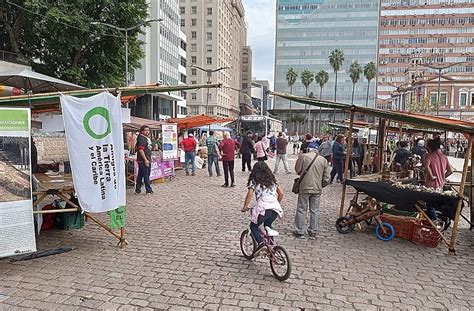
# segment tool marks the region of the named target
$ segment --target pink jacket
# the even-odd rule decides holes
[[[264,157],[266,154],[265,150],[267,149],[266,145],[262,142],[264,141],[260,141],[256,143],[254,147],[255,147],[257,155],[257,158]]]

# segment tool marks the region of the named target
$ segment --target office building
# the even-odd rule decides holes
[[[210,90],[197,90],[187,92],[187,100],[188,112],[192,115],[204,114],[225,117],[237,118],[239,114],[239,100],[242,83],[242,71],[243,49],[246,44],[245,40],[246,36],[245,12],[241,0],[208,0],[204,1],[188,0],[179,0],[180,24],[188,39],[188,63],[187,74],[188,84],[221,83],[224,87]],[[215,70],[209,80],[206,70]]]
[[[411,81],[406,81],[407,69],[416,71],[423,74],[423,81],[427,78],[438,80],[439,76],[449,75],[451,78],[464,80],[473,75],[474,57],[474,1],[468,0],[381,0],[379,39],[377,107],[385,109],[394,108],[390,96],[401,85],[418,81],[419,76],[410,77]],[[440,98],[440,115],[449,116],[451,108],[456,106],[452,101],[455,95],[460,101],[462,97],[452,93],[451,86],[445,83],[441,83]],[[428,68],[430,67],[445,68],[440,70]],[[397,104],[394,107],[404,107]],[[437,97],[438,90],[435,91]],[[426,95],[431,98],[430,94]]]
[[[242,56],[242,82],[239,102],[240,104],[240,115],[251,115],[256,113],[252,105],[251,95],[252,73],[252,50],[250,46],[244,46]]]
[[[164,18],[162,22],[153,22],[147,27],[142,28],[145,34],[139,37],[144,43],[142,47],[145,53],[145,57],[141,61],[141,69],[136,70],[135,75],[135,84],[139,85],[150,84],[177,85],[185,79],[182,75],[183,70],[186,66],[186,54],[182,52],[186,47],[186,38],[184,34],[180,34],[180,29],[179,6],[178,0],[153,0],[149,1],[150,19]],[[164,93],[148,94],[137,99],[135,104],[130,105],[132,115],[155,120],[160,120],[172,117],[182,116],[186,114],[186,110],[183,106],[184,99],[181,92],[173,92],[169,93]]]
[[[377,30],[379,9],[378,0],[333,0],[329,1],[315,0],[278,0],[276,4],[276,33],[275,74],[274,87],[276,91],[290,92],[286,78],[286,74],[289,68],[293,67],[299,75],[308,68],[314,75],[321,70],[326,70],[329,74],[329,82],[323,87],[322,98],[326,100],[334,100],[335,75],[328,60],[331,50],[338,49],[343,51],[345,58],[342,68],[338,73],[337,102],[351,103],[352,93],[352,83],[348,73],[349,64],[356,59],[362,67],[369,62],[376,62],[377,50]],[[337,113],[335,117],[332,110],[323,110],[323,114],[319,120],[319,109],[313,108],[311,112],[310,123],[310,132],[319,132],[320,127],[329,120],[346,118],[344,113]],[[294,127],[288,126],[290,102],[276,97],[273,112],[277,114],[289,131],[294,131]],[[368,84],[362,75],[361,80],[356,84],[354,101],[355,105],[365,105]],[[293,95],[305,95],[305,90],[299,76],[293,87]],[[298,114],[304,113],[305,105],[292,103],[291,110]],[[320,93],[319,86],[314,81],[310,86],[308,93],[313,92],[317,99]],[[370,85],[369,106],[373,106],[375,90],[375,80]]]
[[[261,85],[262,89],[262,114],[266,116],[269,116],[267,111],[272,109],[271,105],[271,101],[269,98],[268,92],[270,89],[270,84],[268,80],[260,80],[254,79],[253,82],[259,85]]]

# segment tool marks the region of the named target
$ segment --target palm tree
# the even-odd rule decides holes
[[[305,96],[308,97],[308,90],[310,85],[314,80],[314,74],[307,69],[306,69],[302,72],[301,77],[301,81],[305,88]],[[308,122],[307,120],[308,126],[308,133],[309,131],[309,113],[308,116]],[[307,105],[307,104],[305,104],[305,113],[306,115]]]
[[[337,73],[341,68],[344,61],[344,55],[343,51],[339,49],[336,49],[330,52],[329,61],[331,66],[335,73],[335,82],[334,97],[334,101],[338,100],[337,99]],[[335,122],[335,108],[334,110],[333,117]]]
[[[358,82],[363,71],[363,70],[359,63],[355,60],[350,64],[349,73],[349,75],[352,81],[353,85],[352,91],[352,95],[351,104],[353,104],[354,98],[355,86],[357,82]]]
[[[375,78],[377,74],[377,70],[376,66],[374,62],[370,62],[364,66],[364,75],[368,82],[367,92],[366,101],[366,107],[368,107],[369,95],[370,85],[370,81]]]
[[[320,87],[320,92],[319,99],[322,99],[322,93],[324,85],[328,82],[329,78],[329,76],[328,72],[324,70],[320,70],[315,76],[315,80],[318,84]],[[319,126],[321,129],[322,115],[322,109],[320,105],[319,110]]]
[[[296,81],[298,75],[294,68],[290,67],[292,68],[289,68],[286,75],[286,79],[289,87],[290,87],[290,94],[292,94],[293,86]],[[290,99],[290,116],[289,120],[291,123],[292,117],[292,102]]]

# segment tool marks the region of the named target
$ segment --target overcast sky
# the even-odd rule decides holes
[[[275,31],[275,0],[243,0],[248,27],[247,34],[247,43],[251,46],[253,53],[253,57],[252,76],[257,78],[259,80],[268,80],[273,90],[274,51]]]

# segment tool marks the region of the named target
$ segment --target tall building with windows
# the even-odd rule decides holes
[[[149,0],[150,19],[155,19],[162,18],[163,22],[153,22],[147,27],[143,27],[144,34],[139,38],[145,43],[141,46],[145,53],[145,57],[141,61],[141,69],[136,70],[134,77],[136,85],[150,84],[177,85],[184,79],[179,70],[186,67],[186,54],[182,52],[186,47],[186,38],[184,34],[180,34],[180,29],[179,6],[178,0]],[[137,99],[135,104],[130,105],[132,115],[155,120],[159,120],[186,114],[186,108],[183,109],[183,102],[184,98],[181,92],[166,93],[148,94]]]
[[[394,103],[391,98],[398,98],[398,94],[391,96],[394,92],[400,93],[400,86],[404,89],[410,84],[418,85],[420,81],[431,80],[438,82],[439,88],[430,89],[430,93],[425,95],[433,102],[438,102],[437,96],[439,91],[439,115],[450,116],[452,107],[463,106],[468,102],[467,98],[474,90],[459,88],[464,95],[454,93],[450,84],[444,81],[454,79],[465,80],[473,77],[474,57],[474,1],[470,0],[381,0],[378,60],[378,78],[377,107],[387,109],[407,108],[407,106]],[[420,74],[409,77],[409,81],[405,80],[409,71]],[[454,103],[455,98],[462,102]],[[419,93],[415,98],[420,98]]]
[[[210,83],[221,83],[224,87],[216,89],[189,91],[187,93],[187,103],[188,111],[191,115],[204,114],[225,117],[237,118],[239,114],[239,101],[242,77],[242,59],[243,49],[246,44],[245,40],[246,36],[245,12],[241,0],[179,0],[180,24],[188,39],[188,63],[187,74],[188,84],[204,84],[208,82],[207,70],[217,70],[212,73]]]
[[[349,64],[356,59],[362,67],[370,61],[376,62],[377,50],[377,31],[379,7],[377,0],[278,0],[276,4],[276,42],[274,87],[276,91],[289,92],[289,87],[285,77],[289,68],[293,67],[299,75],[307,68],[314,74],[325,69],[329,74],[329,82],[323,87],[322,98],[326,100],[334,100],[335,74],[328,60],[331,50],[338,49],[344,51],[345,59],[342,68],[338,73],[337,94],[337,102],[351,103],[352,94],[352,83],[348,73]],[[310,131],[318,132],[323,123],[334,119],[339,120],[345,117],[345,113],[337,113],[335,117],[332,110],[324,110],[321,118],[324,122],[319,122],[319,109],[313,108],[310,119]],[[290,102],[276,97],[273,111],[284,121],[289,119]],[[365,105],[368,83],[362,76],[360,81],[356,84],[354,102],[358,105]],[[293,94],[300,95],[305,95],[305,90],[299,76],[293,87]],[[321,94],[319,87],[314,81],[310,86],[308,93],[313,92],[316,98]],[[370,83],[369,106],[373,106],[375,90],[375,82]],[[292,103],[292,110],[299,113],[304,112],[305,106],[297,103]],[[287,130],[292,131],[291,126],[286,126]]]

